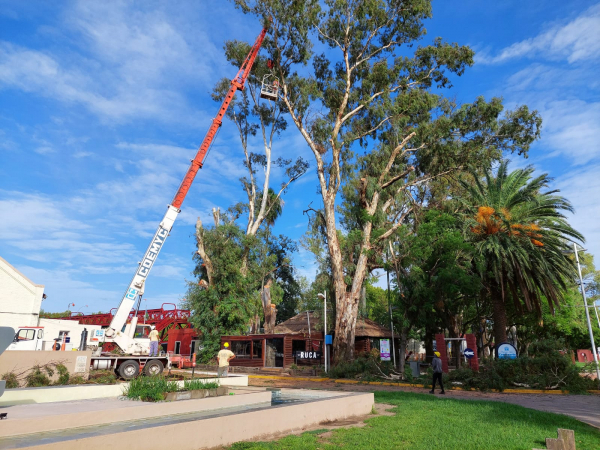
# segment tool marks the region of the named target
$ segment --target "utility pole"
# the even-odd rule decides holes
[[[574,251],[576,258],[577,265],[580,282],[581,291],[584,303],[585,310],[588,328],[591,343],[592,347],[592,352],[596,366],[597,382],[600,383],[600,368],[599,364],[598,359],[597,349],[595,345],[588,306],[583,280],[578,254],[577,244],[573,242]]]
[[[323,298],[324,304],[324,338],[323,336],[324,342],[323,340],[324,346],[324,365],[325,371],[327,374],[328,370],[328,361],[327,356],[328,354],[326,341],[327,331],[327,317],[326,292],[327,294],[326,289],[323,293],[319,293],[318,296],[319,298]]]
[[[394,332],[392,312],[391,302],[390,295],[389,269],[386,268],[387,280],[387,288],[388,306],[390,317],[390,323],[392,338],[392,348],[393,360],[394,368],[396,368],[397,367],[396,362],[395,345],[394,338]]]

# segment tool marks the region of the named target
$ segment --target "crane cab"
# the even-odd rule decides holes
[[[279,85],[279,81],[277,77],[273,77],[273,81],[270,81],[271,75],[268,74],[263,77],[260,94],[261,98],[272,101],[277,101],[278,97]]]

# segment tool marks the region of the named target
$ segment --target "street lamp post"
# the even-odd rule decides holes
[[[598,307],[595,301],[593,304],[593,306],[597,320],[599,329],[600,329],[600,318],[598,312]],[[600,359],[600,355],[598,355],[599,357]]]
[[[588,328],[591,343],[592,347],[592,352],[596,366],[597,380],[600,384],[600,368],[598,360],[597,349],[595,345],[590,318],[589,311],[581,269],[578,254],[577,244],[573,243],[576,260],[578,269],[578,273],[580,280],[581,291],[584,303],[585,310]]]
[[[387,276],[387,288],[388,306],[390,317],[390,324],[392,340],[392,351],[394,368],[396,368],[397,367],[396,362],[396,354],[395,349],[394,334],[393,319],[391,302],[390,295],[390,289],[389,272],[390,271],[386,270]]]
[[[324,364],[325,371],[327,374],[328,370],[327,347],[326,341],[327,331],[327,324],[326,303],[326,291],[323,292],[325,293],[319,293],[318,296],[319,298],[323,298],[324,304],[324,359],[325,363]]]

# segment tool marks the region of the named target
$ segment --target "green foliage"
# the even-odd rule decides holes
[[[220,337],[224,335],[245,333],[254,314],[258,313],[260,304],[258,292],[261,285],[257,267],[258,239],[252,236],[248,236],[234,224],[228,224],[204,231],[205,246],[214,267],[213,282],[207,289],[196,283],[189,283],[185,306],[192,310],[190,321],[203,337],[203,347],[198,356],[199,361],[207,363],[215,357],[220,347]],[[194,273],[201,279],[206,279],[206,272],[201,259],[197,256],[198,263]],[[241,272],[245,249],[249,249],[248,271],[245,275]]]
[[[220,386],[218,382],[204,382],[200,379],[195,379],[191,380],[185,380],[182,388],[179,389],[182,391],[188,391],[206,389],[215,389]]]
[[[280,79],[283,99],[290,115],[315,156],[324,211],[315,211],[307,244],[325,261],[335,254],[325,270],[331,273],[338,308],[343,307],[347,290],[361,286],[368,271],[383,267],[387,245],[416,230],[404,232],[420,208],[428,204],[428,192],[433,180],[465,169],[486,166],[504,152],[526,154],[530,145],[539,135],[541,120],[537,112],[521,106],[514,111],[505,111],[501,100],[477,98],[470,104],[460,105],[444,97],[442,89],[451,87],[453,78],[461,75],[473,62],[474,51],[468,47],[444,42],[440,37],[423,46],[416,45],[426,33],[425,22],[432,17],[431,2],[419,0],[404,2],[393,0],[359,2],[339,1],[310,1],[294,3],[281,0],[237,0],[236,5],[246,12],[262,18],[271,17],[270,36],[262,46],[274,63],[273,71]],[[335,336],[336,359],[351,355],[350,334]],[[317,38],[326,50],[319,54],[313,50]],[[343,203],[336,205],[337,193],[342,190]],[[306,64],[312,64],[311,75],[306,75]],[[339,222],[345,233],[336,229]]]
[[[35,365],[25,377],[26,387],[39,387],[52,385],[49,376],[53,376],[54,372],[51,367],[45,366]]]
[[[3,374],[2,375],[0,379],[5,380],[5,386],[7,389],[11,389],[18,388],[20,384],[19,385],[18,375],[13,372],[7,372]]]
[[[179,386],[177,381],[170,381],[163,376],[141,376],[131,380],[123,395],[131,399],[140,399],[143,401],[151,401],[155,402],[164,400],[164,394],[175,392],[209,389],[215,389],[220,386],[218,382],[205,382],[201,379],[192,379],[184,380],[183,386]]]
[[[164,400],[164,394],[172,392],[177,392],[179,389],[178,385],[176,381],[168,381],[162,376],[142,377],[144,376],[132,379],[126,388],[124,393],[127,398],[145,401],[151,401],[155,402]]]
[[[71,376],[69,379],[68,384],[71,385],[75,385],[88,384],[88,383],[82,376],[78,375],[74,376]]]
[[[117,380],[116,374],[110,370],[99,370],[97,371],[91,371],[88,379],[88,383],[93,384],[115,384]]]
[[[493,389],[502,390],[510,388],[527,387],[534,389],[556,389],[567,390],[573,393],[581,393],[587,390],[596,388],[597,384],[590,378],[581,376],[581,370],[566,356],[560,353],[558,349],[561,346],[554,341],[542,340],[532,345],[529,356],[521,356],[514,360],[493,360],[481,366],[478,373],[466,368],[449,372],[449,380],[462,382],[464,388],[473,388],[485,391]]]
[[[560,304],[569,279],[575,274],[573,262],[563,253],[569,250],[568,240],[575,239],[583,241],[584,237],[569,225],[563,212],[572,212],[573,208],[568,200],[549,189],[550,179],[546,173],[533,178],[533,166],[508,172],[508,161],[503,160],[494,175],[491,167],[486,168],[482,181],[474,173],[475,185],[463,180],[462,185],[467,193],[460,199],[464,209],[464,228],[468,240],[473,243],[477,253],[485,263],[481,271],[481,277],[491,294],[491,299],[494,306],[494,332],[496,341],[500,342],[506,339],[507,318],[505,305],[510,299],[517,312],[534,311],[541,317],[542,296],[546,299],[551,311]]]
[[[376,350],[371,352],[358,355],[355,359],[348,361],[344,360],[331,367],[327,375],[331,378],[338,378],[359,379],[363,381],[373,381],[379,379],[384,375],[388,375],[393,368],[391,362],[384,362],[380,361],[379,354]]]
[[[58,385],[62,385],[73,384],[75,383],[70,382],[70,375],[68,370],[67,367],[62,364],[58,363],[55,367],[58,372],[59,375],[57,381],[53,384]]]

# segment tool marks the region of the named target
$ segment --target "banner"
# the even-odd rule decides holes
[[[391,357],[390,348],[390,340],[388,339],[380,339],[380,356],[382,361],[389,361],[391,360],[390,355]]]

